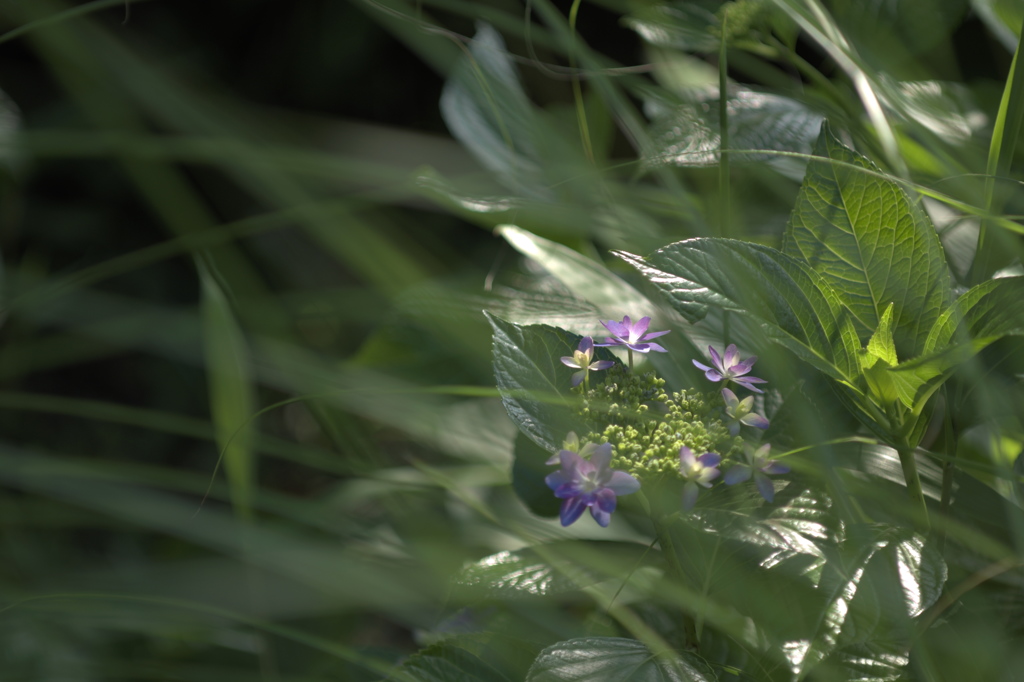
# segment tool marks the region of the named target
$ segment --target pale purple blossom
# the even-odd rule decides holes
[[[737,436],[740,430],[740,425],[742,424],[766,430],[770,425],[769,421],[762,416],[752,412],[754,396],[748,396],[741,401],[729,388],[722,388],[721,393],[726,406],[725,411],[728,418],[726,423],[732,436]]]
[[[544,481],[553,490],[556,497],[563,500],[560,512],[561,525],[567,526],[575,522],[588,507],[594,519],[601,527],[607,527],[617,504],[617,496],[630,494],[640,489],[640,482],[624,471],[610,469],[611,453],[611,444],[605,444],[596,448],[590,460],[584,459],[574,452],[563,450],[559,452],[561,469],[547,476]]]
[[[667,334],[669,330],[648,333],[647,330],[650,324],[651,318],[646,316],[636,322],[632,322],[627,314],[621,322],[612,320],[602,323],[613,336],[605,338],[604,342],[596,345],[600,347],[623,346],[632,351],[646,353],[650,351],[661,352],[668,352],[662,346],[656,343],[650,343],[650,340]]]
[[[594,343],[591,337],[587,336],[582,338],[572,357],[563,356],[559,359],[566,366],[580,370],[572,375],[572,386],[576,387],[588,377],[589,371],[595,371],[607,369],[613,366],[614,362],[609,360],[593,361]]]
[[[685,510],[692,509],[696,502],[699,490],[698,485],[710,489],[713,480],[720,475],[719,465],[722,458],[717,454],[708,452],[698,457],[694,456],[692,450],[686,446],[681,446],[680,451],[680,474],[686,482],[684,486],[682,497],[682,505]]]
[[[770,444],[764,444],[755,451],[752,445],[744,443],[743,447],[746,459],[745,463],[735,465],[726,472],[723,481],[728,485],[732,485],[746,481],[753,477],[759,492],[766,501],[773,502],[774,496],[774,487],[767,475],[789,473],[790,467],[768,459]]]
[[[767,383],[765,379],[743,376],[749,373],[757,359],[757,356],[751,356],[740,363],[739,358],[739,353],[735,344],[730,344],[725,351],[724,357],[719,355],[713,346],[709,346],[709,352],[714,366],[710,367],[696,360],[692,361],[695,366],[704,371],[707,379],[713,382],[723,381],[727,382],[732,381],[758,393],[764,393],[761,389],[756,388],[753,384]]]

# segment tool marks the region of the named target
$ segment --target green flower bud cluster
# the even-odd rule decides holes
[[[597,443],[609,442],[615,447],[611,465],[641,479],[671,472],[679,474],[681,446],[689,447],[694,453],[715,452],[725,459],[741,452],[742,438],[732,436],[722,420],[722,400],[718,393],[705,393],[693,390],[669,393],[664,389],[665,381],[652,373],[635,374],[618,365],[609,371],[603,383],[582,393],[580,415],[592,428],[584,440]]]

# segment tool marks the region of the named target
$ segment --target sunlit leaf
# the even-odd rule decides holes
[[[729,118],[729,147],[738,151],[730,155],[730,160],[753,162],[757,161],[790,166],[793,161],[770,154],[756,154],[757,150],[789,152],[809,154],[820,129],[822,116],[796,101],[782,96],[738,88],[730,91],[727,103]],[[696,102],[671,105],[649,103],[648,112],[652,117],[651,134],[657,143],[658,156],[647,160],[652,166],[663,163],[681,166],[700,166],[717,164],[720,156],[720,98],[710,97]]]
[[[883,312],[890,303],[894,305],[894,334],[896,347],[902,357],[914,357],[923,350],[929,330],[951,300],[951,286],[941,246],[930,220],[896,183],[879,177],[880,170],[869,160],[842,145],[825,124],[814,153],[836,163],[818,161],[810,164],[786,233],[783,252],[802,260],[828,280],[842,301],[854,315],[860,336],[865,340],[879,326]]]
[[[557,452],[569,431],[585,432],[570,406],[572,397],[569,392],[572,370],[560,362],[560,356],[571,356],[578,345],[581,337],[562,330],[541,325],[521,326],[510,323],[488,314],[493,331],[493,355],[495,378],[508,414],[524,433],[547,452]],[[595,357],[611,360],[612,356],[604,349],[595,349]]]
[[[626,581],[642,566],[655,563],[659,553],[643,545],[620,542],[565,541],[545,544],[515,551],[504,551],[487,557],[462,569],[454,578],[453,595],[459,599],[488,600],[508,600],[554,596],[570,593],[612,579]]]
[[[622,252],[617,254],[635,267],[667,296],[675,309],[692,322],[702,320],[712,308],[735,311],[751,318],[771,340],[785,347],[829,376],[842,382],[858,373],[856,354],[860,347],[847,311],[824,279],[797,260],[773,249],[752,243],[722,239],[693,239],[667,246],[645,258]]]
[[[481,164],[494,172],[507,187],[522,196],[544,196],[542,173],[534,140],[534,131],[539,123],[526,96],[504,42],[499,33],[488,24],[480,23],[467,54],[460,62],[445,86],[441,99],[441,112],[452,134],[465,145]]]
[[[695,52],[708,52],[716,50],[719,44],[719,39],[714,32],[720,25],[720,20],[714,15],[715,3],[705,2],[688,2],[684,3],[663,3],[638,5],[631,14],[624,18],[624,23],[653,45]]]
[[[542,651],[531,668],[525,682],[604,682],[610,680],[629,680],[633,682],[710,682],[719,679],[702,659],[689,652],[675,653],[656,656],[642,642],[630,639],[606,637],[591,637],[560,642]]]
[[[1024,21],[1024,5],[1015,0],[970,0],[971,7],[978,16],[1003,45],[1011,53],[1016,51],[1022,25]]]

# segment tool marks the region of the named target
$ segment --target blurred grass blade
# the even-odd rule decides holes
[[[996,198],[995,187],[996,179],[1008,175],[1024,115],[1024,73],[1019,60],[1021,50],[1019,42],[1008,74],[993,131],[986,170],[985,206],[989,215],[1001,209],[1002,198]],[[1014,238],[1002,231],[996,232],[989,230],[989,218],[981,221],[975,257],[969,275],[969,282],[975,284],[987,278],[990,271],[1005,264],[1019,248]]]
[[[255,455],[252,445],[252,432],[248,420],[254,409],[254,393],[250,367],[249,350],[224,291],[203,262],[197,258],[197,265],[201,286],[201,313],[203,325],[203,337],[211,415],[235,509],[244,517],[251,515],[255,481]]]

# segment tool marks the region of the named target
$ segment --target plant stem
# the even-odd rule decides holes
[[[628,354],[628,361],[630,370],[634,369],[633,368],[633,350],[628,348],[627,350]]]
[[[704,619],[704,614],[710,586],[712,572],[717,555],[721,542],[721,536],[718,534],[710,562],[706,565],[704,581],[701,594],[702,600],[695,621],[695,632],[698,645],[700,644],[703,629]]]
[[[908,492],[913,505],[917,508],[914,521],[915,528],[926,535],[930,529],[930,525],[927,508],[917,468],[913,447],[905,445],[896,448],[900,459]]]

